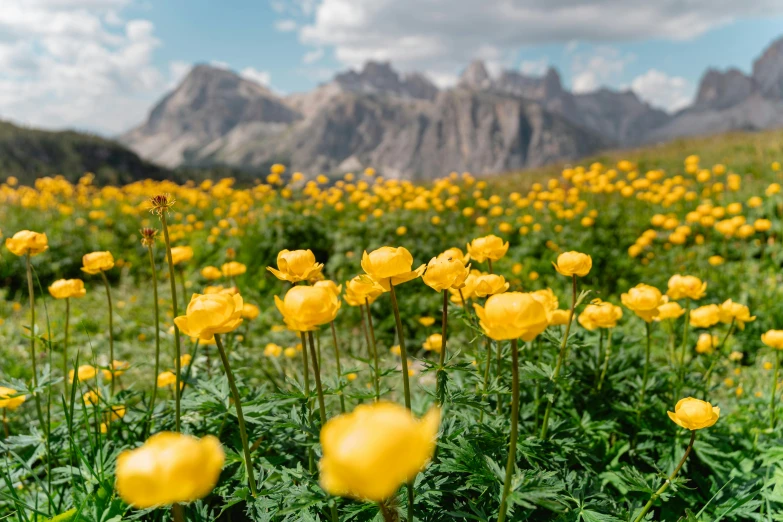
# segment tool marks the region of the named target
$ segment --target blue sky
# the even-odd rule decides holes
[[[368,59],[388,60],[400,71],[422,70],[441,86],[453,85],[463,67],[473,59],[483,59],[493,73],[507,67],[538,76],[549,66],[557,67],[568,87],[583,93],[603,86],[633,89],[642,99],[667,110],[676,110],[690,102],[706,67],[736,67],[750,73],[752,62],[772,40],[783,35],[783,2],[772,0],[655,0],[372,0],[3,0],[0,22],[0,118],[45,128],[77,128],[112,135],[141,122],[154,103],[180,80],[195,62],[220,64],[267,85],[280,94],[308,90],[342,70],[359,67]]]

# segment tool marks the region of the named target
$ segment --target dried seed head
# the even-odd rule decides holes
[[[230,248],[230,247],[226,249],[226,257],[228,260],[232,260],[236,258],[236,253],[234,248]]]
[[[143,246],[148,247],[153,246],[158,232],[156,229],[150,228],[141,228],[140,232],[142,236],[141,242]]]
[[[168,213],[171,208],[175,203],[176,201],[172,195],[168,193],[156,195],[150,198],[151,207],[150,212],[156,214],[160,217],[165,213]]]

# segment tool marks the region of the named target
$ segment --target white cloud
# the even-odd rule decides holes
[[[537,60],[523,60],[520,65],[520,70],[523,74],[528,75],[540,76],[544,74],[549,66],[549,62],[547,57],[543,57]]]
[[[241,76],[247,79],[268,87],[270,84],[271,77],[269,72],[265,71],[260,71],[252,67],[246,67],[239,72]]]
[[[590,52],[578,53],[573,53],[572,71],[573,75],[572,82],[572,90],[577,93],[582,93],[594,91],[603,85],[609,84],[619,78],[627,64],[635,60],[635,55],[628,53],[623,54],[615,48],[606,46],[599,46]]]
[[[311,64],[316,62],[323,58],[324,54],[324,48],[319,48],[308,52],[302,57],[302,62],[306,64]]]
[[[521,47],[540,44],[578,42],[593,45],[654,38],[681,40],[697,37],[709,29],[726,24],[740,16],[762,16],[783,11],[783,3],[778,0],[691,0],[687,3],[680,0],[603,0],[599,2],[582,2],[573,0],[341,0],[289,0],[286,18],[299,15],[299,37],[302,44],[333,49],[335,58],[344,66],[356,67],[370,59],[390,60],[403,71],[416,69],[436,74],[454,74],[471,59],[478,58],[476,50],[484,46],[497,49],[497,60],[504,62]],[[315,4],[312,16],[305,15],[304,3],[309,10]],[[589,82],[586,76],[580,83],[586,86]]]
[[[687,106],[692,101],[694,93],[694,86],[684,78],[676,76],[670,76],[663,72],[656,69],[651,69],[636,78],[631,82],[631,88],[640,98],[654,106],[670,112],[674,112]]]
[[[298,26],[297,21],[290,19],[284,19],[276,21],[275,26],[276,29],[281,32],[291,32],[296,30]]]
[[[120,13],[132,0],[3,0],[0,12],[0,117],[30,125],[51,128],[73,127],[108,133],[121,132],[140,122],[152,104],[169,85],[169,77],[152,64],[152,54],[160,44],[151,21],[140,19],[124,20]],[[172,77],[182,74],[182,66],[173,63],[169,71]]]

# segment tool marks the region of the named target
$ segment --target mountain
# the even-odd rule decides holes
[[[177,178],[172,172],[143,160],[135,153],[116,142],[92,135],[73,131],[54,132],[31,129],[0,121],[0,171],[4,177],[16,176],[22,184],[32,185],[38,177],[62,174],[74,183],[84,172],[93,172],[96,176],[96,181],[102,184],[123,184],[146,178],[157,179],[168,179]]]
[[[344,171],[374,166],[389,176],[429,179],[454,170],[469,170],[480,174],[540,165],[551,161],[575,159],[607,147],[627,147],[689,135],[783,127],[783,38],[772,43],[754,63],[752,76],[737,69],[705,71],[692,105],[672,115],[649,105],[630,90],[599,89],[588,93],[574,93],[563,87],[559,73],[551,67],[540,77],[507,70],[493,76],[481,60],[468,64],[454,87],[441,89],[421,73],[399,74],[388,62],[367,62],[361,70],[347,70],[311,91],[282,96],[229,70],[205,65],[196,66],[179,85],[153,108],[147,121],[118,138],[145,159],[169,167],[222,167],[261,170],[278,161],[308,173]]]

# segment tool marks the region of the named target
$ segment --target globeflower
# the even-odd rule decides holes
[[[186,503],[202,498],[211,492],[217,482],[225,460],[224,453],[219,441],[216,437],[209,435],[201,439],[188,435],[170,432],[162,432],[152,436],[139,448],[122,452],[117,458],[116,475],[116,488],[121,498],[127,503],[137,508],[146,508],[177,503]]]
[[[425,272],[426,264],[412,271],[413,258],[409,251],[403,247],[394,247],[384,246],[370,253],[364,252],[361,263],[362,269],[386,291],[390,291],[390,285],[398,285],[419,277]]]
[[[77,375],[79,382],[84,382],[91,379],[95,378],[98,372],[98,368],[90,365],[82,365],[77,368]],[[74,377],[74,370],[70,370],[69,375],[69,381],[73,383]]]
[[[460,260],[450,257],[444,253],[437,257],[433,257],[428,264],[426,271],[423,276],[424,283],[433,289],[439,292],[452,288],[458,289],[465,286],[465,281],[469,274],[469,266],[465,266]]]
[[[369,405],[359,405],[353,412],[332,418],[322,428],[320,438],[323,449],[323,456],[319,464],[321,485],[326,492],[332,495],[345,496],[376,502],[380,502],[394,495],[401,485],[413,479],[433,456],[440,422],[440,411],[437,407],[433,408],[420,420],[415,419],[407,409],[399,405],[386,402],[380,402]]]
[[[201,276],[208,280],[216,280],[221,278],[222,274],[221,270],[216,267],[212,266],[208,266],[201,269]]]
[[[487,260],[496,261],[500,259],[506,254],[509,247],[509,243],[503,241],[500,237],[493,235],[477,238],[467,244],[467,251],[470,258],[480,263]]]
[[[175,265],[186,262],[190,260],[194,257],[194,253],[192,247],[188,246],[171,247],[172,263]]]
[[[485,297],[491,295],[499,294],[504,292],[509,289],[509,284],[502,275],[492,274],[481,274],[476,277],[472,294],[478,297]]]
[[[45,233],[40,233],[28,230],[23,230],[16,233],[5,241],[6,246],[10,252],[17,256],[23,256],[27,255],[34,256],[39,254],[48,249],[48,240]]]
[[[646,322],[650,322],[659,315],[659,306],[666,302],[665,298],[657,288],[644,284],[640,284],[630,289],[627,293],[621,294],[621,298],[622,304],[631,310]]]
[[[277,260],[277,269],[267,266],[267,270],[274,274],[278,279],[295,283],[301,281],[306,281],[320,274],[323,267],[323,263],[317,263],[314,255],[311,250],[297,250],[291,251],[284,249],[278,253]]]
[[[365,300],[371,304],[384,292],[384,288],[368,275],[359,275],[346,282],[345,297],[346,302],[351,306],[360,306],[365,304]]]
[[[617,321],[622,317],[623,313],[621,308],[610,303],[596,299],[585,307],[585,308],[578,318],[578,322],[585,328],[592,331],[597,328],[613,328],[617,326]]]
[[[775,349],[779,350],[783,350],[783,330],[772,330],[768,330],[768,331],[761,335],[761,339],[764,344]]]
[[[4,409],[11,411],[17,409],[20,405],[24,403],[26,399],[26,395],[19,395],[16,390],[9,388],[0,386],[0,409]]]
[[[686,311],[675,301],[670,302],[666,302],[662,304],[658,307],[659,313],[654,319],[656,321],[660,321],[672,319],[676,319],[683,315]]]
[[[215,335],[234,331],[242,322],[242,312],[244,305],[242,297],[238,294],[215,293],[217,294],[193,294],[184,316],[175,317],[174,321],[177,327],[186,335],[208,341]]]
[[[66,299],[74,297],[82,297],[87,294],[83,281],[79,279],[61,279],[56,281],[48,288],[51,295],[57,299]]]
[[[335,318],[340,308],[340,301],[334,293],[322,287],[308,286],[296,286],[289,289],[282,301],[278,296],[274,296],[275,303],[289,329],[296,331],[308,331],[315,330],[318,326],[332,322]]]
[[[703,298],[706,292],[707,284],[695,276],[687,275],[683,276],[675,273],[669,280],[667,294],[671,298],[677,300],[686,298],[696,300]]]
[[[711,335],[708,333],[701,333],[698,338],[696,346],[696,352],[700,354],[711,354],[718,345],[719,343],[718,337],[715,335]]]
[[[727,324],[733,323],[737,325],[740,330],[744,330],[745,323],[754,321],[756,317],[750,315],[748,306],[733,302],[730,298],[719,306],[719,310],[720,322]]]
[[[690,397],[677,401],[674,412],[667,412],[670,419],[678,425],[684,428],[692,431],[710,427],[716,423],[720,415],[720,408],[714,407],[708,402]]]
[[[690,325],[697,328],[708,328],[717,324],[720,320],[720,308],[714,304],[709,304],[711,305],[702,306],[695,309],[690,312]]]
[[[480,324],[487,336],[495,340],[507,340],[521,338],[525,341],[530,341],[545,330],[549,323],[545,307],[528,293],[510,292],[492,296],[488,298],[484,307],[474,303],[474,308],[478,316]]]
[[[110,251],[99,251],[86,254],[82,257],[83,266],[81,270],[89,274],[94,275],[109,270],[114,267],[114,258]]]
[[[552,311],[551,316],[549,323],[550,326],[560,326],[568,324],[571,316],[570,310],[557,309],[557,310]]]
[[[321,280],[316,282],[315,282],[313,286],[323,288],[329,291],[339,298],[342,291],[342,285],[337,285],[334,281],[330,280]]]
[[[590,255],[574,251],[571,251],[560,254],[557,259],[557,262],[553,264],[557,272],[565,276],[575,276],[584,277],[589,273],[592,267],[592,260]]]
[[[221,271],[224,277],[233,277],[241,275],[246,272],[246,267],[244,264],[234,261],[232,261],[222,264]]]
[[[243,319],[252,320],[258,317],[260,313],[260,309],[255,305],[247,302],[243,302],[243,305],[241,314]]]
[[[543,306],[547,314],[548,319],[551,323],[553,313],[558,309],[559,303],[558,298],[550,288],[547,288],[531,292],[530,295]]]
[[[436,333],[429,336],[423,344],[422,346],[424,350],[430,351],[434,351],[437,353],[441,353],[443,341],[441,333]]]
[[[440,256],[448,258],[456,259],[464,265],[468,264],[471,258],[471,256],[462,252],[462,250],[456,247],[451,247],[440,254]]]

